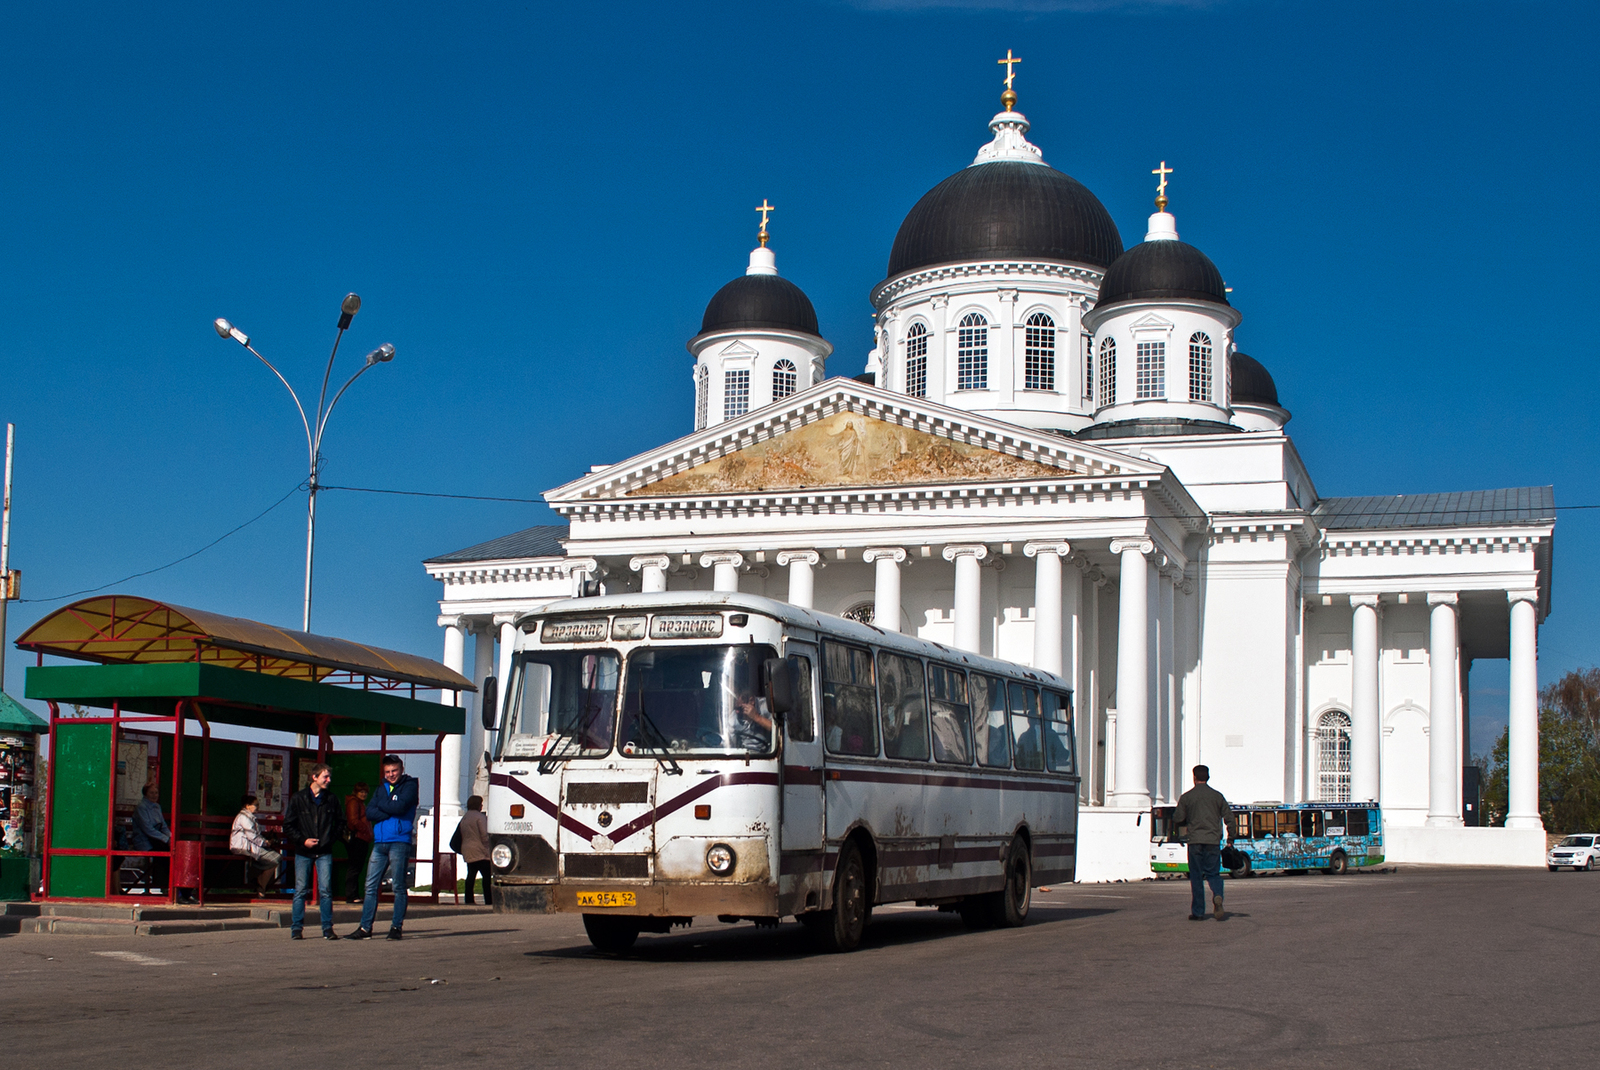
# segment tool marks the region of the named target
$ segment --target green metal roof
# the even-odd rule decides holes
[[[465,726],[464,709],[381,691],[370,691],[312,682],[200,662],[144,664],[37,666],[27,668],[25,698],[109,709],[115,700],[124,711],[170,716],[179,700],[195,700],[209,722],[316,735],[318,715],[330,716],[329,733],[336,735],[377,735],[384,725],[391,734],[410,732],[462,734]]]
[[[0,693],[0,733],[42,733],[48,731],[48,723],[18,703],[8,695]]]

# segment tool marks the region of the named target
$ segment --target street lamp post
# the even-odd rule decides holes
[[[396,353],[393,344],[385,343],[367,354],[363,366],[354,373],[335,394],[331,402],[327,402],[327,392],[333,366],[341,339],[361,306],[361,297],[351,292],[343,300],[335,339],[325,372],[314,420],[310,420],[296,392],[279,370],[250,344],[250,338],[222,317],[214,321],[214,328],[220,337],[237,341],[271,370],[289,391],[301,417],[307,440],[309,470],[303,625],[303,630],[309,632],[313,584],[313,562],[318,481],[322,456],[320,446],[329,416],[347,389],[368,370],[377,364],[391,361]]]

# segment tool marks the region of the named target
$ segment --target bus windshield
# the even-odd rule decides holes
[[[776,656],[771,646],[748,644],[646,648],[630,655],[619,738],[624,755],[728,753],[771,754],[775,747],[774,721],[760,692],[760,670],[764,660]]]
[[[520,654],[501,753],[505,756],[540,757],[594,756],[607,753],[611,749],[619,673],[619,656],[613,651],[550,650]]]

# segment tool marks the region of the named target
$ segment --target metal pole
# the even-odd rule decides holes
[[[3,511],[0,515],[0,693],[4,692],[7,613],[9,598],[9,535],[11,508],[14,438],[14,424],[6,423],[6,445],[4,474]]]
[[[317,467],[314,461],[310,471],[309,483],[307,539],[306,546],[303,624],[303,631],[309,632],[310,628],[313,582],[313,564],[317,485]]]

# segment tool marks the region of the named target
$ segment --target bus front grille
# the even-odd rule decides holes
[[[649,860],[647,855],[585,854],[566,853],[564,857],[564,876],[570,879],[647,879],[649,875]]]

